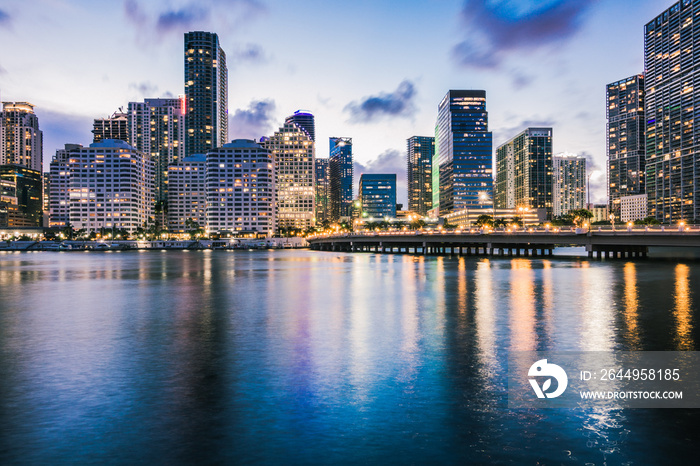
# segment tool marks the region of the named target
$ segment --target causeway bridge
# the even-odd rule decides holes
[[[590,259],[646,258],[650,248],[668,248],[685,250],[692,254],[700,250],[700,228],[682,227],[612,229],[598,230],[576,229],[567,230],[533,229],[516,231],[498,230],[450,230],[359,232],[310,236],[307,240],[312,250],[327,251],[390,253],[403,253],[427,255],[447,254],[456,255],[477,255],[511,257],[527,257],[550,256],[556,247],[584,246]]]

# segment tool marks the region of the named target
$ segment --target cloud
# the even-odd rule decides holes
[[[244,61],[261,63],[267,61],[267,58],[262,47],[260,45],[252,43],[248,43],[237,47],[230,53],[228,55],[231,61]]]
[[[590,176],[589,183],[591,203],[604,203],[607,198],[607,168],[596,162],[594,155],[584,151],[583,151],[578,154],[586,158],[586,170],[587,176]]]
[[[373,159],[363,163],[356,161],[354,163],[354,190],[358,189],[360,177],[363,173],[372,174],[397,174],[397,203],[402,203],[407,210],[407,159],[406,153],[395,149],[388,149]]]
[[[148,81],[137,83],[133,82],[129,84],[129,89],[133,89],[137,91],[140,95],[144,96],[155,95],[158,89],[156,85],[153,84]]]
[[[136,0],[123,0],[125,18],[137,29],[137,41],[150,44],[154,39],[158,41],[171,34],[180,34],[192,30],[239,30],[266,10],[265,6],[257,0],[188,0],[173,8],[169,2]]]
[[[11,16],[5,11],[1,9],[0,10],[0,27],[9,27],[11,20]]]
[[[231,139],[243,138],[248,139],[257,139],[263,135],[267,135],[274,127],[274,114],[276,107],[274,100],[261,100],[259,101],[251,101],[247,109],[237,109],[230,118],[229,125],[229,135]]]
[[[360,102],[351,102],[345,107],[345,111],[350,113],[354,122],[368,122],[386,116],[411,117],[415,111],[415,107],[413,101],[416,93],[414,84],[408,80],[404,80],[399,85],[395,92],[389,93],[381,93],[375,96],[364,97]]]
[[[7,71],[4,67],[3,68],[1,64],[0,66],[0,75],[3,75],[7,73]]]
[[[502,0],[498,1],[476,0],[465,0],[461,14],[462,26],[465,33],[464,40],[455,46],[452,51],[454,59],[460,64],[467,67],[492,69],[498,68],[507,57],[518,53],[529,52],[552,45],[558,45],[574,36],[583,22],[589,9],[598,0],[543,0],[539,2],[526,2],[522,0]]]

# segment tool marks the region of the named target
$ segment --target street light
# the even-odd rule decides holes
[[[609,216],[609,218],[611,222],[612,226],[612,230],[614,231],[615,229],[614,224],[615,226],[615,216],[612,212]]]

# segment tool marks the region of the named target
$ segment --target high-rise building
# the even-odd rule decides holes
[[[196,154],[181,158],[178,163],[168,166],[168,230],[175,233],[185,233],[190,229],[188,220],[195,222],[203,229],[206,225],[206,156],[201,154]]]
[[[285,119],[285,123],[293,122],[302,129],[306,131],[309,136],[311,140],[315,142],[315,124],[314,115],[310,111],[304,110],[298,110],[294,112],[294,114],[289,116]]]
[[[624,196],[620,198],[620,220],[623,222],[645,219],[647,217],[648,209],[648,202],[646,194],[637,194],[639,195]]]
[[[2,227],[42,227],[43,209],[42,188],[43,182],[41,172],[18,164],[0,165],[0,210],[5,211]]]
[[[218,34],[209,32],[196,31],[185,33],[184,39],[186,119],[186,154],[203,154],[214,148],[222,146],[228,141],[228,74],[226,64],[226,56],[219,43]]]
[[[57,150],[50,163],[50,188],[49,203],[50,219],[49,226],[61,228],[66,227],[70,222],[70,181],[69,160],[71,152],[83,148],[81,144],[65,144],[64,149]]]
[[[620,197],[642,194],[645,192],[645,133],[644,106],[644,76],[640,74],[607,85],[607,104],[606,108],[607,120],[607,151],[608,199],[610,211],[620,218]]]
[[[700,121],[695,121],[696,110],[700,108],[700,93],[697,89],[700,78],[700,61],[694,52],[700,44],[700,32],[695,25],[700,14],[700,3],[696,1],[681,0],[664,11],[645,26],[645,57],[644,102],[646,126],[646,172],[645,181],[650,215],[663,222],[671,222],[700,220],[700,154],[697,144],[700,133]]]
[[[26,102],[2,102],[3,108],[0,114],[0,165],[12,164],[24,166],[37,171],[42,171],[43,157],[43,134],[39,127],[38,119],[34,112],[34,106]]]
[[[330,176],[330,213],[332,221],[337,221],[344,217],[350,218],[351,216],[353,197],[353,163],[352,138],[334,137],[329,137],[330,147],[329,168]]]
[[[146,225],[149,218],[153,215],[154,165],[150,157],[122,141],[107,139],[84,148],[69,150],[67,154],[66,174],[68,182],[69,221],[75,229],[85,229],[89,231],[99,231],[103,229],[124,229],[131,232]]]
[[[359,187],[359,194],[361,206],[361,216],[363,220],[378,221],[388,218],[396,218],[396,174],[362,174],[360,178]]]
[[[206,156],[206,190],[207,194],[206,209],[206,227],[209,232],[222,232],[227,231],[240,234],[256,234],[273,235],[276,228],[275,207],[275,166],[271,151],[252,140],[238,139],[211,151]],[[309,171],[313,172],[313,160]]]
[[[93,142],[96,143],[109,139],[114,140],[120,140],[129,143],[128,114],[121,112],[114,112],[111,116],[106,118],[94,119],[92,132],[93,134]]]
[[[408,210],[419,214],[424,217],[432,207],[433,196],[432,191],[432,162],[435,152],[435,137],[413,136],[407,139],[407,173],[408,195]]]
[[[277,203],[277,227],[305,229],[314,226],[315,206],[315,146],[307,132],[292,122],[287,122],[269,138],[265,138],[263,145],[270,150],[275,164]]]
[[[547,218],[551,218],[552,212],[552,128],[528,128],[497,148],[496,153],[496,182],[494,192],[495,208],[502,209],[516,209],[521,207],[531,209],[546,209]]]
[[[321,223],[325,221],[330,221],[330,183],[329,158],[315,158],[315,182],[316,204],[316,223]]]
[[[160,99],[147,99],[143,102],[130,102],[128,106],[128,131],[130,144],[138,150],[151,156],[154,160],[156,166],[155,193],[155,201],[165,202],[168,198],[168,166],[179,162],[184,156],[185,121],[184,110],[184,99],[162,98]]]
[[[561,153],[553,157],[553,214],[555,218],[566,214],[572,210],[582,209],[586,207],[587,180],[586,169],[586,158],[575,154]]]
[[[435,132],[435,153],[432,166],[432,182],[433,208],[439,207],[439,215],[470,208],[492,208],[492,192],[493,186],[492,133],[488,131],[488,115],[486,109],[486,93],[482,90],[449,90],[438,106],[438,114]]]

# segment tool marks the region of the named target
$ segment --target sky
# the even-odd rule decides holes
[[[273,133],[295,109],[311,110],[316,120],[316,157],[328,157],[328,137],[352,137],[355,162],[355,192],[361,173],[398,173],[398,202],[406,203],[406,139],[413,135],[433,136],[438,104],[449,89],[485,89],[494,149],[529,126],[552,126],[554,153],[569,152],[586,156],[591,177],[591,202],[606,202],[605,85],[643,71],[643,26],[675,2],[656,0],[611,0],[436,0],[410,1],[355,0],[351,2],[315,0],[4,0],[0,5],[0,100],[34,103],[44,137],[44,167],[65,143],[91,143],[92,119],[106,117],[132,101],[184,94],[183,33],[194,30],[216,31],[227,57],[229,88],[229,138],[256,138]]]

